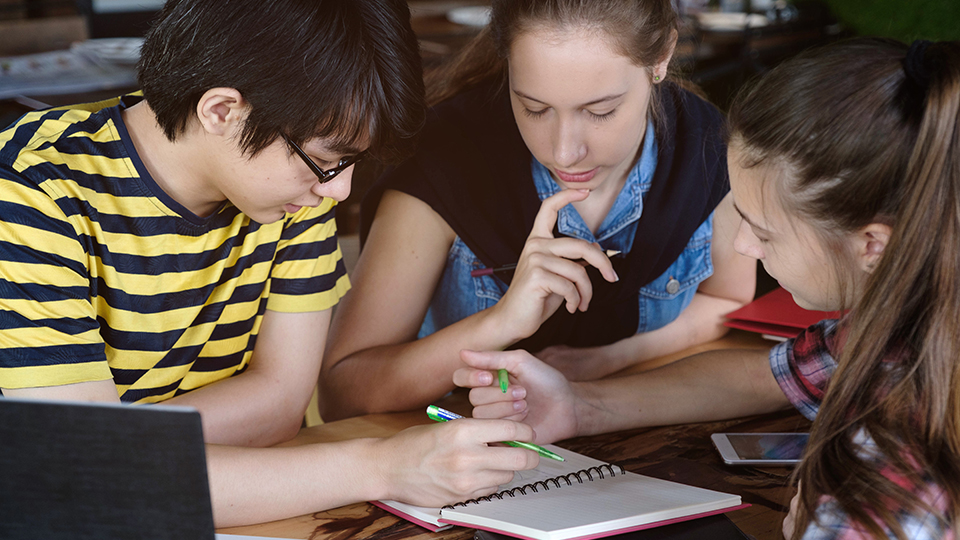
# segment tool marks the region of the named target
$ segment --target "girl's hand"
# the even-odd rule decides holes
[[[791,540],[793,534],[800,498],[800,484],[798,484],[798,490],[796,495],[792,499],[789,506],[789,512],[782,524],[782,532],[785,540]]]
[[[379,474],[384,480],[386,498],[421,506],[436,507],[494,493],[500,485],[513,481],[514,471],[532,469],[539,464],[539,456],[535,451],[504,446],[488,446],[488,444],[506,441],[532,442],[533,430],[525,424],[503,420],[485,420],[463,419],[443,423],[409,428],[379,443],[379,452],[371,463],[379,464]]]
[[[545,444],[575,436],[578,432],[577,406],[581,401],[570,382],[558,371],[540,361],[525,351],[489,352],[466,351],[461,351],[461,360],[470,367],[458,369],[452,378],[458,386],[471,388],[470,401],[474,405],[473,418],[501,418],[522,421],[536,431],[535,443]],[[498,384],[497,369],[507,369],[512,377],[506,394],[502,392]]]
[[[584,266],[588,264],[596,267],[608,281],[615,282],[618,278],[609,259],[598,245],[574,238],[554,238],[553,231],[559,210],[568,204],[585,199],[590,192],[582,190],[564,190],[543,201],[520,257],[510,287],[501,299],[492,309],[494,314],[501,318],[501,326],[507,335],[515,336],[515,341],[531,336],[563,303],[571,314],[577,310],[586,311],[592,297],[592,286]]]

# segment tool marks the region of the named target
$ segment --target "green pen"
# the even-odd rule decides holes
[[[506,369],[499,369],[498,374],[499,382],[502,393],[506,393],[508,388],[508,373]]]
[[[525,448],[536,452],[542,456],[562,462],[566,460],[561,456],[547,449],[532,443],[513,441],[503,441],[504,444],[514,447]],[[428,417],[434,421],[443,422],[464,418],[457,414],[438,407],[434,405],[429,405],[426,410]]]

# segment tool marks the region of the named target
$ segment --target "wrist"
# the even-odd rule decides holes
[[[584,382],[570,382],[570,389],[573,396],[574,436],[586,436],[598,434],[607,431],[604,427],[608,418],[609,413],[603,405],[602,399],[603,393],[601,389],[597,388],[597,383],[590,381]]]
[[[393,489],[395,484],[391,480],[391,472],[394,468],[393,457],[386,439],[379,438],[354,439],[357,446],[352,449],[356,458],[356,470],[361,471],[357,477],[359,478],[360,500],[368,501],[394,499]]]
[[[493,306],[478,313],[480,329],[480,335],[489,336],[488,344],[485,348],[489,350],[503,350],[531,334],[523,332],[520,326],[512,322],[499,302]]]

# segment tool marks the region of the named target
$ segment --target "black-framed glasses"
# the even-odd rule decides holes
[[[287,143],[318,178],[318,183],[323,184],[329,182],[339,174],[365,157],[365,152],[361,152],[353,156],[341,159],[337,166],[326,170],[320,168],[316,164],[304,151],[287,136],[284,133],[282,136]]]

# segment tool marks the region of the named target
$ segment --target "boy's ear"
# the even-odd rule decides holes
[[[856,252],[858,263],[861,269],[867,273],[871,273],[880,259],[890,239],[892,228],[888,225],[880,223],[871,223],[859,230],[856,236],[857,247]]]
[[[203,130],[209,134],[221,136],[232,135],[234,130],[240,126],[248,113],[248,104],[238,90],[231,88],[219,87],[210,89],[203,94],[198,102],[196,111],[198,120]]]

